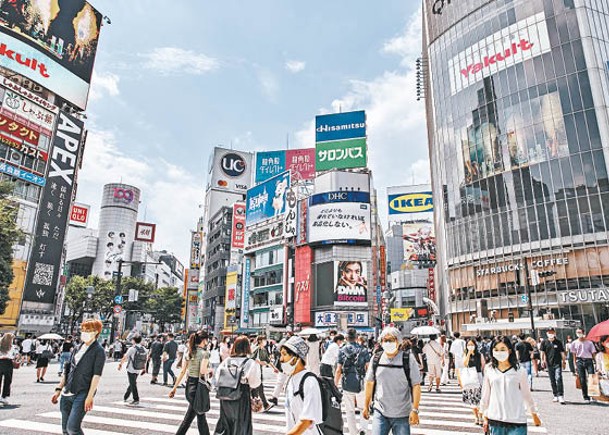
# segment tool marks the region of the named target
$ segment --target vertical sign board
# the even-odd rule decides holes
[[[294,323],[311,323],[311,305],[312,283],[311,277],[312,249],[308,246],[296,247],[295,254],[295,269],[294,292]]]
[[[296,245],[302,245],[307,243],[308,239],[307,235],[308,233],[307,229],[308,227],[308,198],[304,198],[298,202],[297,234],[296,241]]]
[[[56,133],[54,138],[47,179],[47,183],[43,191],[38,212],[34,241],[29,259],[23,297],[23,301],[53,304],[60,270],[64,240],[71,207],[76,170],[81,149],[84,124],[79,119],[60,111]]]
[[[202,234],[197,231],[192,232],[191,239],[191,248],[190,265],[190,269],[200,269],[201,252]]]
[[[429,268],[428,271],[428,293],[429,297],[432,301],[436,302],[435,281],[435,272],[434,268]]]
[[[294,188],[290,187],[286,193],[286,211],[284,217],[284,239],[288,240],[295,237],[297,232],[297,199],[296,192]]]
[[[245,208],[245,203],[241,202],[238,202],[233,205],[233,211],[231,239],[231,248],[235,250],[239,250],[244,249],[245,235],[246,213]]]
[[[246,328],[249,322],[249,295],[251,283],[251,260],[248,258],[246,258],[244,264],[243,279],[243,283],[242,288],[243,288],[241,312],[241,327]]]

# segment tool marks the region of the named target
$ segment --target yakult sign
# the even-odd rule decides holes
[[[448,65],[451,88],[451,96],[485,78],[517,64],[533,58],[550,51],[551,47],[544,13],[540,13],[520,21],[489,36],[463,51],[450,60]]]

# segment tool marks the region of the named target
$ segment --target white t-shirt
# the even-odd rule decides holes
[[[463,360],[465,352],[466,344],[464,340],[460,339],[455,339],[452,344],[450,350],[454,357],[455,368],[463,368],[464,366]]]
[[[316,379],[310,376],[306,379],[303,387],[304,391],[304,400],[298,395],[293,394],[298,391],[301,381],[304,375],[310,371],[304,370],[288,378],[285,403],[286,411],[287,423],[286,427],[289,432],[300,420],[309,420],[313,421],[313,425],[304,432],[303,435],[320,435],[316,425],[323,422],[323,412],[320,387]]]
[[[32,340],[28,338],[29,339],[25,339],[22,343],[22,350],[24,354],[30,353],[31,352],[32,344]]]
[[[138,374],[142,371],[134,368],[133,364],[137,350],[137,348],[143,348],[142,346],[138,344],[133,346],[128,349],[126,353],[127,361],[126,372],[134,374]]]
[[[434,340],[430,340],[423,348],[423,352],[426,356],[428,364],[433,365],[442,365],[442,346],[438,342]]]
[[[339,356],[340,348],[338,344],[333,342],[328,347],[322,357],[321,362],[323,364],[334,366],[337,364],[338,356]]]
[[[210,351],[210,364],[220,364],[221,360],[220,356],[220,352],[219,348],[216,348]]]
[[[47,350],[51,350],[51,348],[49,344],[47,344],[45,345],[40,342],[37,342],[36,347],[36,354],[40,354],[39,355],[43,353],[43,351]]]
[[[178,349],[177,352],[183,354],[185,353],[187,346],[182,343],[178,345]]]

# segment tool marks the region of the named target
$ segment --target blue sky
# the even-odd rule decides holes
[[[414,61],[421,51],[419,1],[387,0],[375,3],[368,0],[312,1],[303,2],[274,0],[212,2],[199,0],[141,1],[92,0],[92,4],[113,21],[102,29],[87,113],[89,134],[77,200],[93,206],[92,227],[96,227],[102,184],[122,180],[144,190],[140,218],[158,224],[156,249],[168,249],[185,262],[189,246],[189,229],[195,225],[203,199],[208,157],[215,144],[251,151],[283,148],[289,138],[291,148],[314,147],[313,125],[315,114],[365,109],[368,115],[369,161],[380,196],[385,196],[385,186],[430,180],[423,103],[415,100]]]

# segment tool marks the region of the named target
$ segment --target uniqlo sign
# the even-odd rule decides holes
[[[542,12],[511,25],[487,37],[461,52],[451,59],[448,65],[451,90],[452,95],[490,76],[517,64],[551,51],[550,41],[544,13]]]
[[[70,225],[82,227],[86,227],[88,222],[88,218],[90,206],[81,204],[73,204],[70,215],[70,222],[69,220]]]

